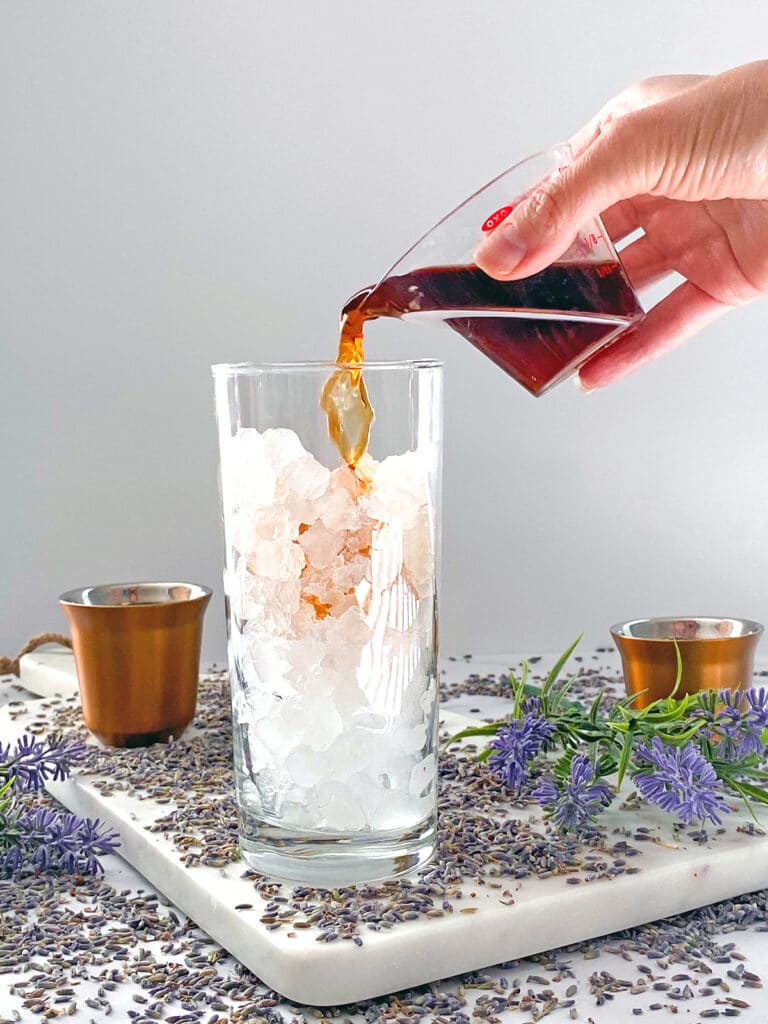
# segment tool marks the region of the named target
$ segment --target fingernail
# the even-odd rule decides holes
[[[573,378],[575,386],[579,390],[583,393],[590,393],[592,389],[586,386],[579,373],[577,373]]]
[[[520,242],[517,234],[512,227],[503,224],[479,247],[476,259],[483,269],[490,274],[506,274],[512,272],[521,262],[526,254],[526,249]]]

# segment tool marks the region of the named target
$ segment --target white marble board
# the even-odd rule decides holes
[[[121,854],[150,882],[271,987],[296,1002],[317,1005],[342,1004],[387,993],[630,927],[768,886],[768,837],[737,832],[747,816],[738,809],[726,819],[726,833],[702,847],[684,839],[671,844],[668,820],[653,808],[643,808],[628,821],[626,812],[610,811],[602,819],[610,826],[647,826],[658,841],[645,843],[634,862],[641,870],[636,874],[579,885],[567,885],[564,876],[509,882],[515,903],[500,902],[500,890],[466,886],[464,898],[454,906],[475,908],[473,913],[412,921],[386,932],[365,932],[362,948],[350,942],[318,943],[311,929],[289,938],[285,931],[269,931],[258,920],[258,903],[251,883],[240,878],[244,866],[238,862],[224,869],[184,867],[169,839],[144,827],[167,812],[168,807],[118,794],[105,799],[90,781],[76,777],[50,786],[51,793],[76,813],[100,818],[122,833]],[[23,685],[42,691],[46,699],[0,709],[0,735],[17,735],[28,722],[44,720],[55,700],[78,701],[73,663],[57,653],[54,676],[45,676],[45,655],[34,656],[35,672],[22,674]],[[468,720],[446,711],[441,717],[447,730],[460,729]],[[242,903],[255,903],[253,912],[233,909]],[[530,817],[534,811],[520,811],[520,817]],[[66,696],[50,697],[57,690]]]

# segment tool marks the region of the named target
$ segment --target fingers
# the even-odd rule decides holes
[[[607,209],[600,215],[603,224],[610,238],[615,244],[619,243],[632,232],[643,226],[640,212],[635,202],[630,199],[620,201]]]
[[[578,379],[584,390],[592,390],[621,379],[657,357],[677,347],[709,323],[729,311],[730,307],[719,302],[690,282],[685,282],[649,311],[641,323],[612,345],[597,354],[581,368]]]
[[[651,191],[661,172],[666,144],[659,145],[660,129],[658,120],[641,111],[621,118],[570,165],[544,182],[529,196],[482,242],[475,255],[478,266],[491,276],[502,280],[526,277],[542,269],[566,252],[579,229],[602,211],[616,203]]]
[[[666,276],[674,269],[670,263],[670,253],[660,250],[648,236],[643,236],[623,249],[620,255],[622,264],[633,287],[638,290],[648,287],[656,283]]]

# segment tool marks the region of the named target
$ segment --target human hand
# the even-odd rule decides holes
[[[640,290],[676,270],[686,280],[652,308],[635,328],[583,365],[578,378],[588,391],[617,379],[683,342],[725,312],[768,293],[768,60],[745,65],[717,76],[671,76],[638,82],[614,98],[571,140],[575,162],[536,188],[483,242],[476,254],[477,264],[491,276],[502,280],[526,277],[546,267],[568,248],[580,226],[599,213],[611,238],[618,243],[640,227],[645,233],[622,250],[621,258],[632,284]]]

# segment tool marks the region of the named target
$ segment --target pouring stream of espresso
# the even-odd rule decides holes
[[[345,463],[354,470],[367,450],[371,426],[374,416],[363,377],[362,369],[364,361],[364,324],[370,318],[362,309],[348,308],[342,313],[340,341],[337,362],[340,366],[331,376],[323,387],[320,404],[327,415],[329,434]]]

